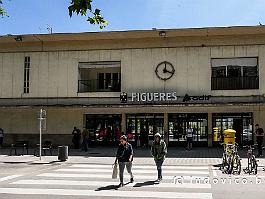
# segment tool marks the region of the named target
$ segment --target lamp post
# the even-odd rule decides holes
[[[39,155],[41,161],[42,153],[42,130],[46,130],[46,111],[43,109],[41,109],[39,113],[39,131],[40,135],[39,139],[40,137],[39,144]]]

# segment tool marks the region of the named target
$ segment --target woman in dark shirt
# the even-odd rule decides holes
[[[127,142],[127,137],[124,135],[120,137],[120,143],[117,151],[115,163],[118,161],[119,165],[119,170],[120,182],[119,187],[120,187],[124,186],[123,179],[124,169],[126,165],[127,172],[130,174],[130,181],[131,183],[134,182],[132,171],[131,172],[133,157],[133,149],[131,144]]]

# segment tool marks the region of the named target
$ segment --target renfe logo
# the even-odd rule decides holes
[[[187,94],[186,94],[183,99],[183,102],[187,102],[193,100],[193,101],[202,100],[209,100],[211,96],[209,95],[195,96],[190,96]]]
[[[205,101],[209,100],[211,96],[209,95],[195,96],[191,96],[187,94],[183,97],[179,96],[178,97],[176,92],[160,93],[156,92],[150,93],[133,93],[127,94],[126,92],[122,92],[120,95],[120,100],[122,103],[131,102],[165,102],[169,101],[174,102],[172,101],[179,102],[200,101]],[[182,100],[180,99],[183,98]]]

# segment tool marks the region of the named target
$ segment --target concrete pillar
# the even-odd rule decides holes
[[[126,135],[126,115],[124,112],[122,115],[121,128],[121,132],[124,132]]]
[[[208,147],[212,147],[213,145],[213,133],[212,118],[212,113],[208,113]]]
[[[169,137],[168,130],[168,113],[164,113],[164,140],[168,146],[168,135]]]

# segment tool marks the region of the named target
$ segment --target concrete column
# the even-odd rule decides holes
[[[212,118],[212,113],[208,113],[208,147],[212,147],[213,145],[213,133]]]
[[[164,140],[168,146],[168,113],[164,113]]]
[[[126,135],[126,115],[124,112],[122,115],[121,127],[121,131],[125,133]]]

